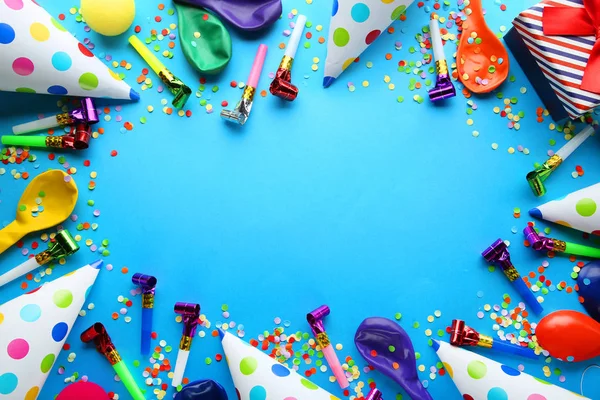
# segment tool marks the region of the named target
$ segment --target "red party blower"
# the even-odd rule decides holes
[[[600,355],[600,324],[590,317],[584,314],[570,310],[561,310],[551,313],[544,317],[538,324],[535,331],[537,340],[541,347],[549,352],[551,356],[558,358],[564,361],[575,362],[584,361]]]

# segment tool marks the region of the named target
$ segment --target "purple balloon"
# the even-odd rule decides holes
[[[177,3],[186,4],[192,6],[205,8],[212,11],[225,21],[242,30],[253,31],[261,30],[273,24],[282,14],[282,7],[281,0],[173,0]]]
[[[583,305],[589,315],[597,321],[600,322],[600,261],[593,261],[586,264],[580,271],[577,279],[578,293],[583,299]]]
[[[359,352],[368,363],[381,373],[389,377],[401,386],[412,399],[427,400],[433,400],[428,392],[422,385],[418,377],[414,348],[408,334],[395,322],[386,318],[372,317],[364,320],[359,326],[355,335],[355,343]],[[392,365],[395,362],[399,364],[399,369],[394,369]],[[374,358],[371,354],[372,349],[378,354]]]

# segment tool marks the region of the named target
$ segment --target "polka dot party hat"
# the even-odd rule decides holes
[[[561,198],[548,202],[529,211],[530,215],[536,218],[542,219],[585,232],[589,233],[600,234],[600,211],[596,208],[600,201],[600,183],[588,187],[571,193]]]
[[[499,363],[475,353],[461,348],[453,346],[446,342],[433,340],[433,347],[443,364],[445,369],[462,395],[464,400],[562,400],[587,399],[584,397],[505,365]]]
[[[31,0],[5,0],[0,2],[0,91],[6,91],[45,94],[137,100],[140,96],[115,73],[96,57],[55,19],[40,6]]]
[[[323,86],[328,88],[342,72],[354,62],[375,39],[405,12],[406,8],[411,4],[413,0],[334,0],[331,20],[329,30],[327,53]]]
[[[244,341],[229,333],[219,331],[225,355],[233,380],[239,400],[270,400],[274,399],[297,400],[340,400],[340,399],[321,388]]]
[[[31,292],[20,296],[0,306],[0,400],[36,400],[70,331],[99,272],[103,262],[99,260],[46,284]]]

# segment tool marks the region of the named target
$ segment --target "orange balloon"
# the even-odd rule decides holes
[[[582,313],[570,310],[560,310],[552,313],[544,317],[538,324],[535,331],[537,337],[538,343],[554,357],[558,358],[564,361],[582,361],[590,359],[600,355],[600,324],[590,317]]]

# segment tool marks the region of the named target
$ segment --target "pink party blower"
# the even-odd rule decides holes
[[[252,108],[253,100],[263,67],[267,51],[267,45],[261,44],[258,49],[254,61],[246,86],[243,91],[242,98],[237,104],[233,111],[225,109],[221,111],[221,117],[227,120],[238,123],[240,125],[244,125],[249,117]]]
[[[315,337],[317,342],[321,349],[338,383],[342,389],[348,388],[349,384],[343,369],[326,332],[325,331],[322,319],[330,314],[330,308],[326,305],[322,305],[310,313],[307,314],[307,320]]]

